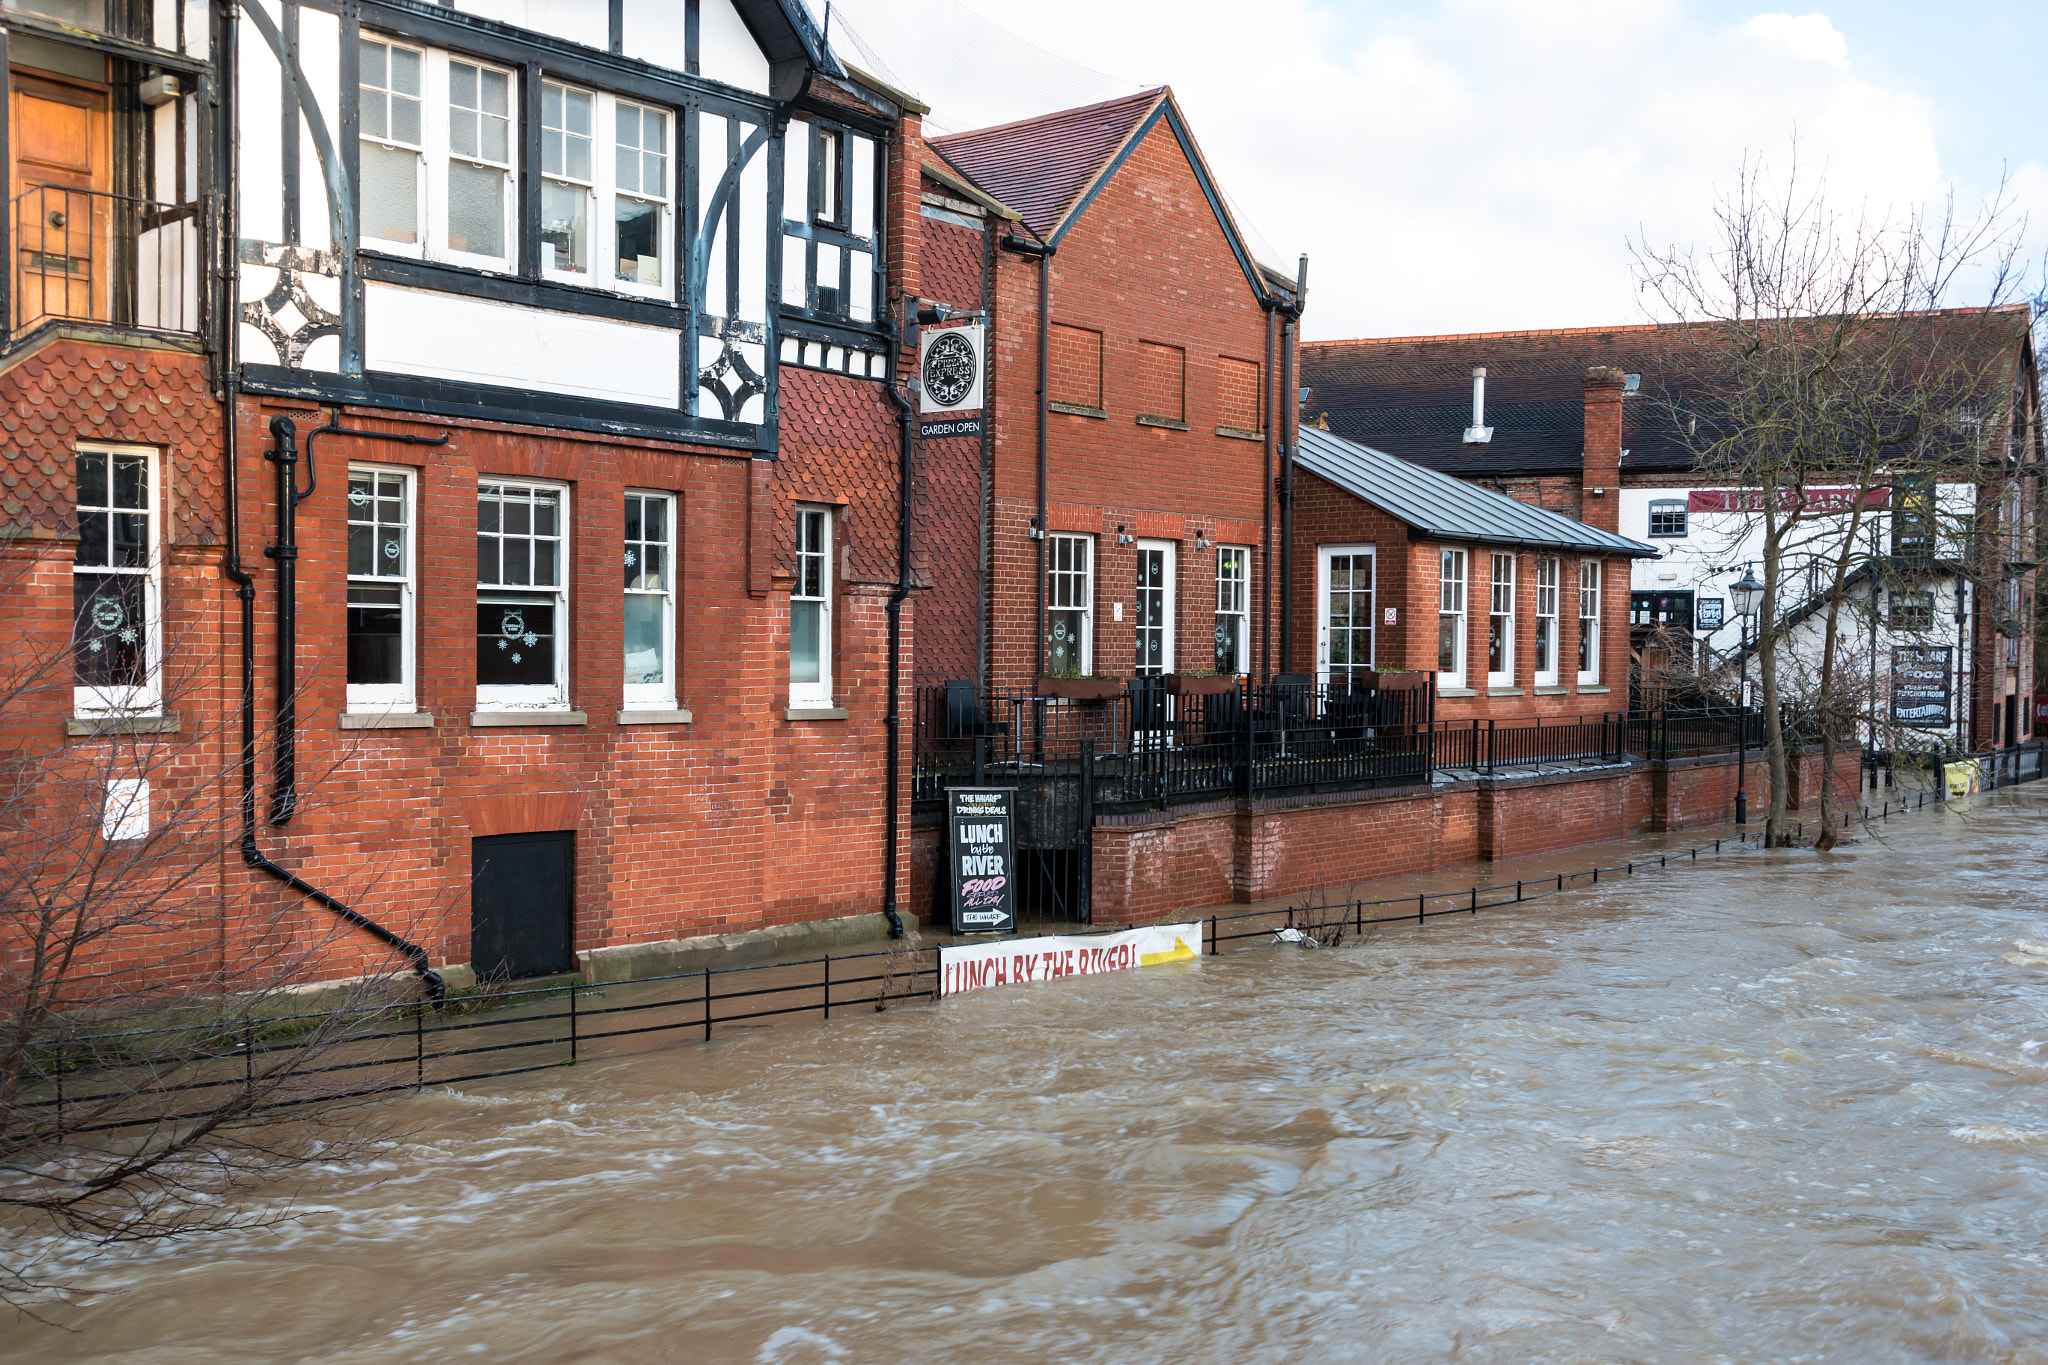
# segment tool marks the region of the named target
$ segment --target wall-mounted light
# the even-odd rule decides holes
[[[1198,529],[1195,534],[1197,550],[1206,551],[1213,548],[1213,543],[1207,538],[1205,529]]]
[[[1037,517],[1032,517],[1029,523],[1029,538],[1036,540],[1043,540],[1045,531],[1040,527]]]
[[[1134,543],[1134,538],[1126,533],[1124,524],[1118,524],[1117,529],[1118,536],[1117,543],[1120,545],[1128,545]]]

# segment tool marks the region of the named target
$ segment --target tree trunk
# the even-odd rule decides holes
[[[1757,654],[1762,694],[1761,702],[1766,722],[1765,745],[1770,784],[1765,833],[1765,847],[1779,847],[1790,841],[1785,834],[1789,786],[1785,737],[1779,703],[1775,605],[1782,558],[1781,532],[1775,507],[1776,485],[1766,482],[1764,503],[1765,533],[1763,547],[1764,593],[1758,616]]]

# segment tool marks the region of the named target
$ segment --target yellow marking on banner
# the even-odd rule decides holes
[[[1175,936],[1173,950],[1140,955],[1140,966],[1149,966],[1196,959],[1197,954],[1189,948],[1181,937]]]

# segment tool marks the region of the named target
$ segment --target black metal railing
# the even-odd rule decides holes
[[[1440,721],[1435,717],[1433,674],[1317,684],[1302,676],[1262,683],[1136,678],[1108,696],[1076,698],[1001,692],[983,703],[967,682],[918,689],[915,706],[913,793],[916,800],[937,800],[949,787],[1027,777],[1087,779],[1096,809],[1171,805],[1230,798],[1354,790],[1427,782],[1436,771],[1495,772],[1531,766],[1617,762],[1631,756],[1666,759],[1763,747],[1765,728],[1762,712],[1721,707],[1596,715],[1512,723],[1490,720]]]
[[[32,185],[13,198],[11,221],[14,264],[10,279],[14,330],[21,331],[48,320],[85,320],[120,326],[186,332],[198,330],[199,247],[195,206],[162,204],[128,196],[56,185]]]

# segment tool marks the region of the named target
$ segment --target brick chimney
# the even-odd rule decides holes
[[[1618,533],[1619,467],[1622,451],[1622,415],[1626,378],[1620,368],[1595,366],[1587,368],[1584,378],[1584,428],[1581,483],[1581,520],[1592,527]]]

